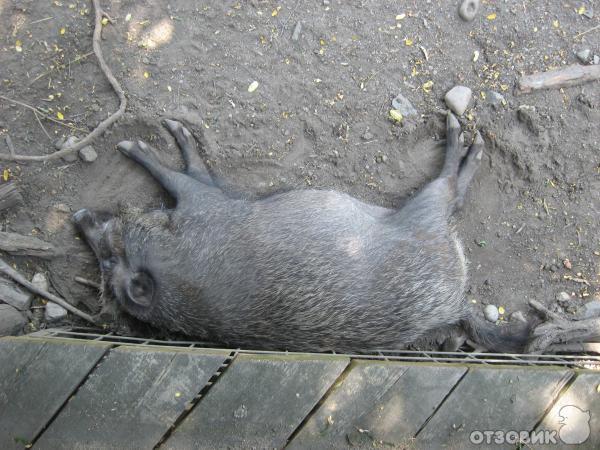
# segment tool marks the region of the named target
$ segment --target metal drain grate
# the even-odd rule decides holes
[[[600,355],[584,352],[573,354],[544,354],[540,355],[522,354],[482,353],[461,351],[453,352],[406,350],[382,350],[377,352],[348,354],[332,353],[337,355],[357,359],[415,362],[423,362],[495,365],[503,364],[533,366],[557,366],[600,370]],[[214,343],[198,341],[172,341],[122,336],[96,329],[86,328],[55,328],[38,331],[29,335],[33,337],[78,339],[95,341],[110,342],[118,344],[154,346],[185,348],[200,348],[224,350],[236,353],[269,354],[279,355],[310,354],[318,355],[320,353],[306,352],[270,351],[246,349],[234,349],[218,347]]]

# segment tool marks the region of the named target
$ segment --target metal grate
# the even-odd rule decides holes
[[[449,363],[493,365],[556,366],[600,370],[600,355],[584,352],[566,355],[560,354],[544,354],[540,355],[524,354],[482,353],[462,351],[452,352],[408,350],[382,350],[375,352],[362,354],[358,353],[349,354],[329,353],[354,359],[362,359],[393,361]],[[108,342],[119,344],[151,346],[162,346],[182,348],[201,348],[221,350],[225,350],[235,353],[269,354],[278,355],[323,355],[319,353],[307,352],[296,352],[222,348],[217,346],[213,343],[198,341],[177,341],[150,339],[115,335],[114,333],[90,328],[54,328],[39,331],[28,335],[33,337],[54,338],[64,338]]]

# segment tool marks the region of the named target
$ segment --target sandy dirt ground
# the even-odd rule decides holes
[[[398,206],[440,171],[443,155],[445,93],[456,84],[471,87],[474,96],[460,121],[466,130],[480,129],[487,145],[484,158],[457,223],[471,267],[467,298],[477,307],[490,303],[504,308],[503,320],[519,309],[527,315],[529,299],[573,309],[600,298],[600,86],[599,82],[517,96],[514,89],[519,76],[577,63],[576,53],[589,48],[591,60],[600,53],[600,6],[590,1],[482,1],[474,22],[465,22],[458,16],[458,1],[217,1],[102,1],[102,6],[114,21],[104,26],[102,46],[107,63],[126,92],[129,104],[125,117],[92,144],[98,156],[92,164],[80,160],[0,164],[9,181],[17,183],[25,204],[1,213],[2,230],[40,237],[60,248],[61,256],[48,260],[31,257],[8,258],[22,273],[47,272],[53,289],[78,307],[96,312],[97,292],[73,281],[75,276],[99,280],[97,261],[70,224],[70,214],[83,207],[115,211],[121,203],[150,208],[173,202],[145,172],[114,149],[117,141],[139,137],[155,145],[165,163],[182,165],[175,143],[160,125],[161,118],[185,116],[193,132],[203,132],[209,142],[205,160],[234,190],[258,196],[290,188],[324,188],[340,190],[371,203],[391,207]],[[30,110],[0,99],[0,152],[7,153],[4,136],[9,135],[17,151],[31,156],[54,152],[55,141],[72,134],[82,137],[118,107],[118,100],[99,68],[92,52],[93,9],[89,1],[0,0],[0,94],[43,110],[63,124],[42,120],[43,129]],[[390,120],[391,100],[399,94],[408,99],[419,113],[398,123]],[[560,292],[567,292],[571,299],[554,304]]]

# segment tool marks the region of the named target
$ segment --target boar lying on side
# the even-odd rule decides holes
[[[296,190],[253,201],[228,197],[212,179],[199,154],[196,140],[181,123],[166,119],[165,124],[179,145],[187,168],[181,173],[164,166],[150,147],[143,142],[123,141],[117,146],[122,153],[142,166],[176,199],[176,208],[145,213],[128,211],[117,216],[82,209],[72,217],[99,259],[105,296],[113,297],[126,312],[155,326],[232,346],[297,351],[366,351],[401,348],[447,325],[461,324],[473,340],[496,351],[520,351],[527,342],[528,327],[518,332],[486,322],[472,311],[464,296],[467,274],[465,257],[458,237],[448,222],[454,212],[462,206],[468,186],[481,161],[484,143],[478,132],[471,147],[464,148],[458,121],[450,112],[447,117],[447,145],[442,173],[400,209],[390,209],[366,204],[348,195],[328,190]]]

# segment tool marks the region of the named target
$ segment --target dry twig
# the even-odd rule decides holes
[[[25,278],[18,272],[8,265],[4,260],[0,259],[0,272],[6,275],[32,292],[41,296],[48,300],[61,306],[67,310],[89,322],[94,324],[96,323],[92,316],[76,308],[64,300],[44,290],[39,288]]]
[[[91,0],[95,11],[95,26],[92,39],[94,53],[98,60],[99,66],[115,92],[119,98],[119,109],[102,122],[92,131],[79,141],[70,146],[46,155],[33,156],[16,154],[14,155],[0,153],[0,160],[17,161],[46,161],[60,158],[78,151],[88,145],[123,115],[127,106],[127,102],[124,91],[106,63],[104,59],[100,45],[102,26],[102,18],[106,17],[110,20],[109,16],[100,8],[99,0]],[[6,100],[6,97],[1,97]]]
[[[519,79],[517,93],[522,94],[529,93],[535,90],[548,89],[557,89],[582,84],[587,82],[600,80],[600,66],[596,65],[587,65],[573,64],[560,69],[547,71],[524,76]]]

